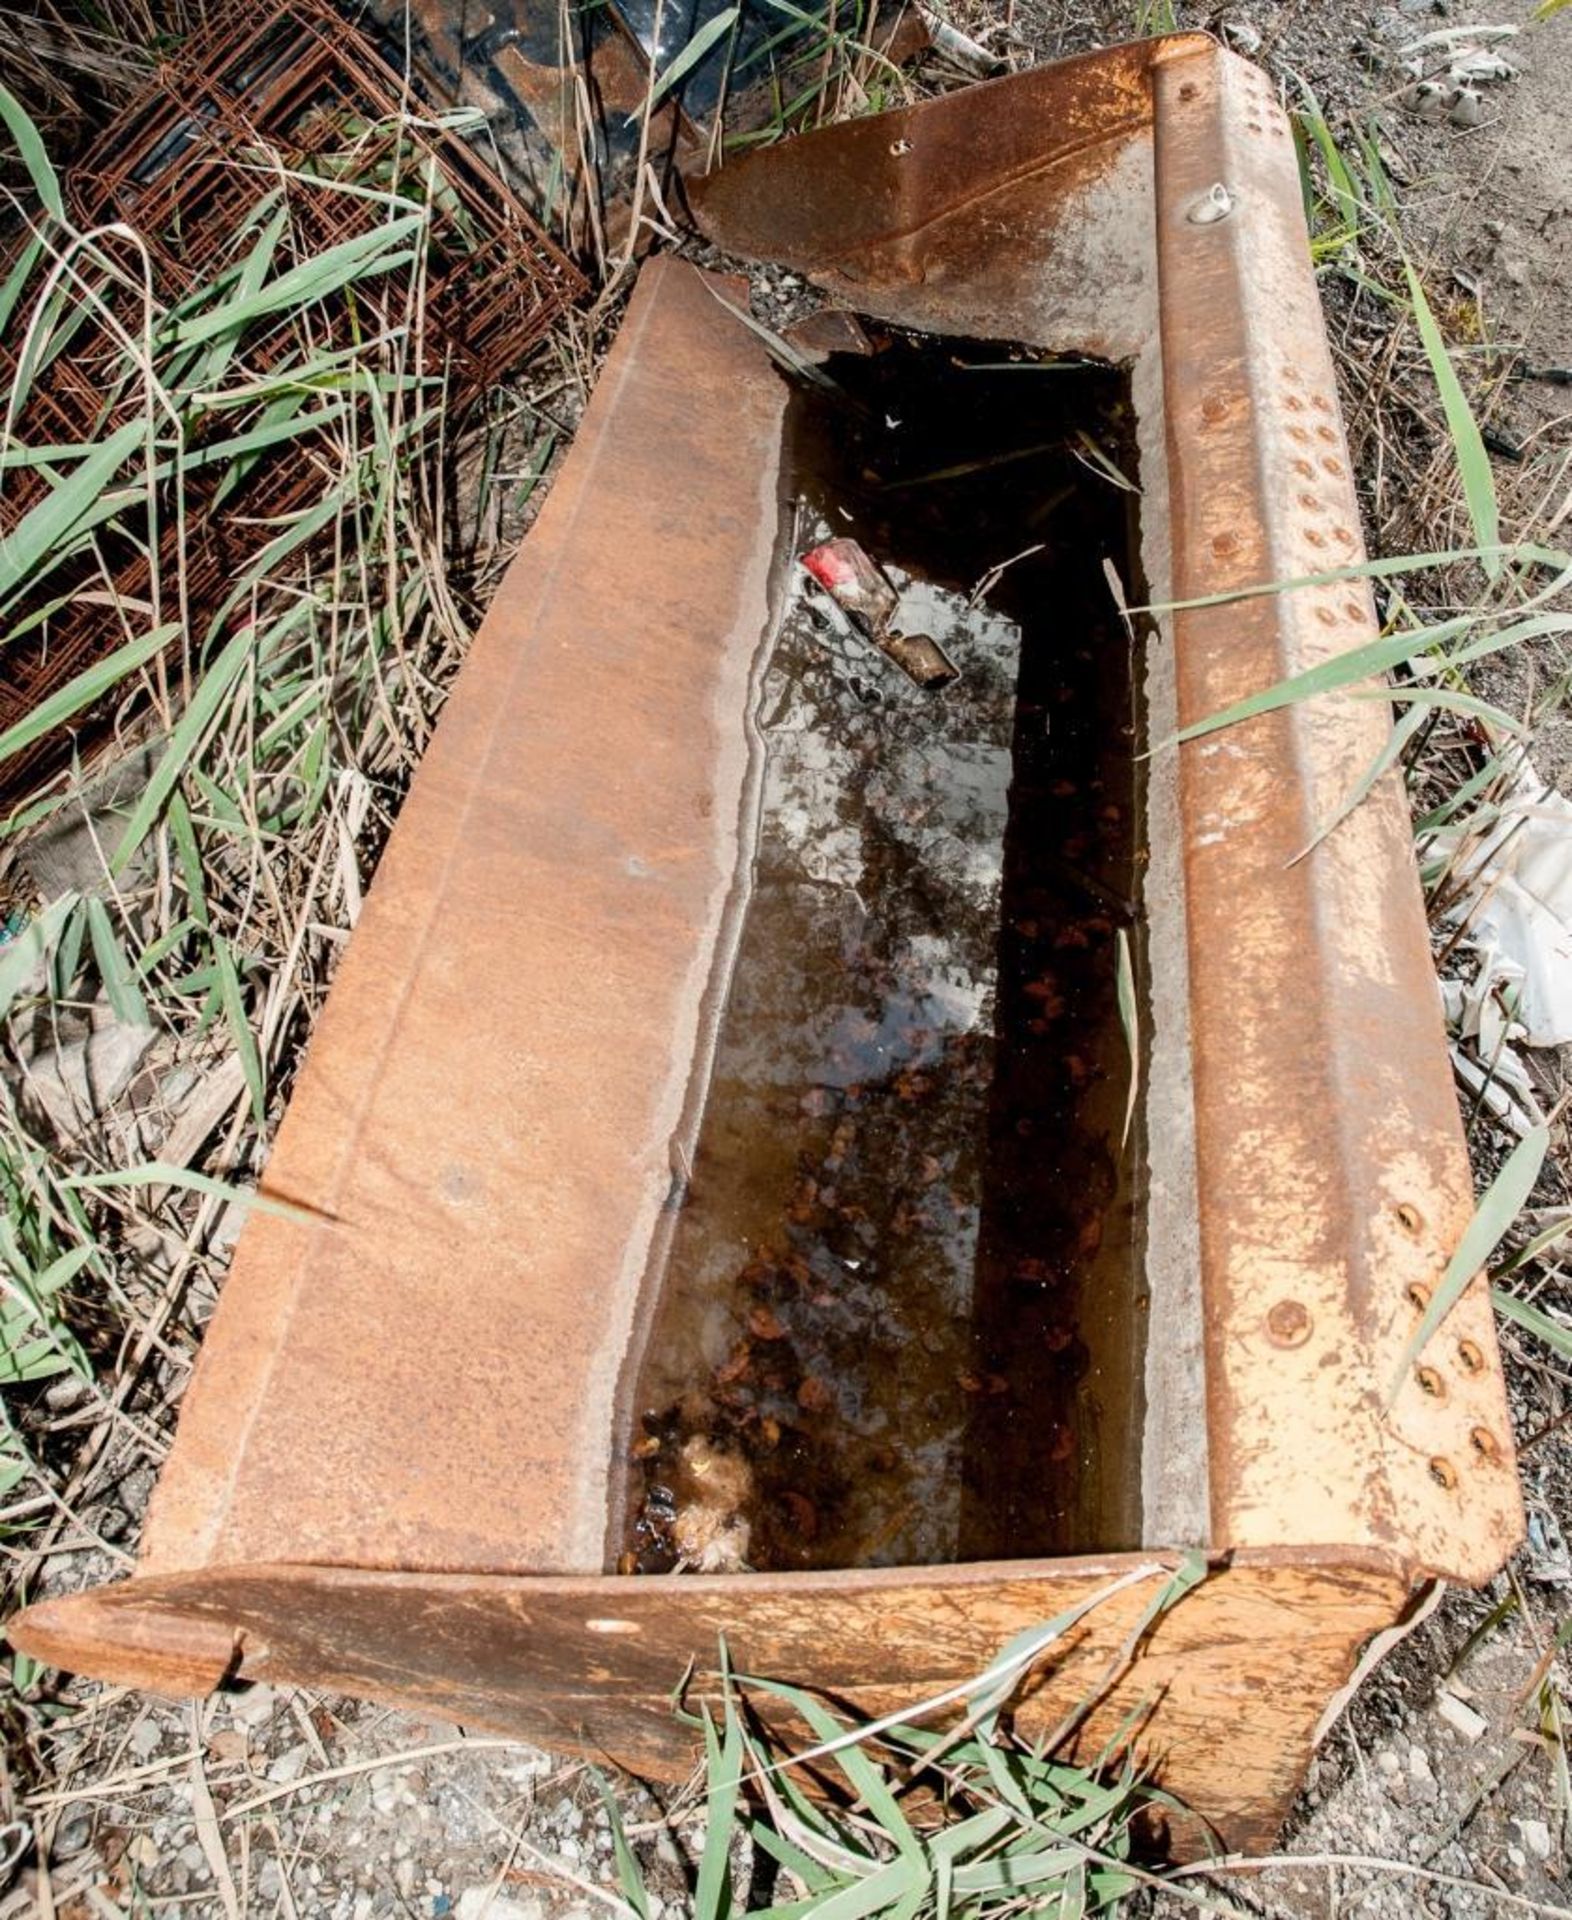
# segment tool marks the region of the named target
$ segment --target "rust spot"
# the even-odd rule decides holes
[[[1309,512],[1316,513],[1324,510],[1323,502],[1314,494],[1307,491],[1299,493],[1298,500],[1300,506]]]
[[[1200,408],[1202,419],[1210,423],[1217,423],[1224,419],[1228,412],[1228,402],[1221,396],[1213,394],[1204,398]]]
[[[1314,477],[1315,470],[1309,459],[1299,458],[1293,462],[1293,470],[1303,478],[1310,479]]]
[[[1344,603],[1343,610],[1348,618],[1356,622],[1362,622],[1367,616],[1367,609],[1357,601],[1349,600]]]
[[[1289,394],[1284,396],[1283,403],[1286,409],[1291,412],[1302,412],[1304,404],[1297,395]]]
[[[1200,90],[1195,82],[1184,82],[1179,89],[1179,98],[1184,101],[1194,100]]]
[[[1326,545],[1326,540],[1320,532],[1313,528],[1304,529],[1304,538],[1313,548],[1324,549]]]
[[[1324,605],[1316,608],[1316,617],[1323,625],[1332,626],[1337,625],[1338,615],[1334,610]]]
[[[1212,546],[1214,553],[1220,556],[1226,556],[1236,552],[1239,543],[1236,535],[1230,532],[1223,532],[1213,537]]]
[[[1319,393],[1312,396],[1311,405],[1315,410],[1324,414],[1329,414],[1332,410],[1331,404],[1325,395]]]
[[[1338,439],[1337,431],[1331,426],[1321,424],[1316,427],[1316,436],[1324,442],[1335,445]]]
[[[1301,426],[1291,425],[1286,430],[1289,438],[1297,444],[1308,444],[1310,437],[1308,430]]]
[[[1310,1334],[1313,1322],[1310,1313],[1300,1301],[1290,1299],[1277,1302],[1269,1312],[1267,1319],[1269,1336],[1275,1344],[1285,1347],[1296,1347],[1303,1344]]]
[[[1353,544],[1353,535],[1350,529],[1345,526],[1339,525],[1332,529],[1333,538],[1342,544]]]
[[[1321,457],[1321,465],[1324,471],[1330,475],[1340,477],[1346,472],[1342,462],[1334,456],[1327,455]]]

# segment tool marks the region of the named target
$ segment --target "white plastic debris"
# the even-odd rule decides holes
[[[1456,913],[1466,919],[1471,944],[1521,969],[1521,986],[1515,1012],[1530,1047],[1547,1047],[1572,1043],[1572,803],[1544,783],[1525,761],[1489,830],[1473,845],[1463,844],[1458,871],[1466,883]],[[1453,830],[1454,844],[1467,831]]]
[[[1491,49],[1480,47],[1471,47],[1462,50],[1452,58],[1449,77],[1459,86],[1477,86],[1509,81],[1516,78],[1516,69],[1498,53]]]
[[[1528,1040],[1526,1030],[1516,1016],[1524,976],[1522,968],[1489,948],[1482,955],[1472,980],[1448,979],[1440,983],[1447,1026],[1454,1036],[1451,1051],[1455,1073],[1467,1092],[1509,1130],[1521,1138],[1545,1121],[1536,1090],[1517,1049]]]

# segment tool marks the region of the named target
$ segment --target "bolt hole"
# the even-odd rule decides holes
[[[1406,1297],[1415,1310],[1422,1313],[1428,1306],[1430,1298],[1430,1290],[1418,1282],[1410,1284],[1406,1290]]]
[[[1404,1229],[1411,1234],[1417,1236],[1423,1228],[1423,1218],[1418,1209],[1411,1203],[1400,1203],[1396,1210],[1398,1220]]]
[[[1475,1452],[1483,1459],[1492,1460],[1498,1456],[1499,1448],[1494,1436],[1484,1427],[1476,1427],[1471,1430],[1470,1440]]]
[[[1420,1365],[1415,1371],[1417,1381],[1422,1391],[1428,1396],[1438,1399],[1443,1398],[1445,1390],[1441,1376],[1436,1369],[1427,1365]]]
[[[1485,1367],[1483,1354],[1476,1344],[1468,1340],[1461,1340],[1458,1347],[1458,1358],[1464,1370],[1470,1373],[1478,1373]]]
[[[1448,1460],[1439,1456],[1432,1459],[1429,1465],[1430,1476],[1442,1489],[1451,1490],[1457,1486],[1457,1472]]]

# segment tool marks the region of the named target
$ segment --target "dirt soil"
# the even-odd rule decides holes
[[[198,1705],[166,1705],[87,1686],[72,1688],[42,1750],[54,1776],[31,1806],[39,1854],[7,1887],[0,1832],[0,1919],[162,1912],[479,1920],[562,1920],[611,1911],[612,1840],[597,1781],[588,1767],[412,1716],[316,1695],[255,1690]],[[1321,1747],[1283,1843],[1298,1863],[1190,1887],[1220,1910],[1305,1916],[1473,1916],[1515,1911],[1572,1912],[1567,1872],[1568,1814],[1548,1743],[1525,1696],[1572,1611],[1572,1398],[1545,1351],[1505,1331],[1532,1534],[1510,1571],[1485,1594],[1448,1593],[1383,1664]],[[1379,7],[1346,0],[1239,0],[1239,4],[1178,6],[1179,25],[1219,29],[1267,65],[1292,101],[1308,83],[1329,115],[1377,108],[1410,248],[1426,260],[1430,282],[1474,306],[1482,340],[1518,344],[1529,368],[1572,367],[1572,11],[1505,46],[1519,77],[1484,89],[1481,123],[1467,130],[1421,121],[1402,106],[1397,47],[1427,32],[1473,24],[1528,24],[1530,0],[1475,7],[1420,0]],[[1361,463],[1371,544],[1388,551],[1464,537],[1456,501],[1426,465],[1425,424],[1402,423],[1402,450],[1368,369],[1372,343],[1336,288],[1329,288],[1329,323],[1343,355],[1344,402]],[[1502,386],[1491,422],[1510,452],[1495,462],[1512,524],[1547,531],[1572,482],[1572,388],[1527,379]],[[41,1577],[46,1590],[99,1581],[125,1570],[152,1478],[143,1455],[99,1492]],[[1044,59],[1130,34],[1134,0],[1014,0],[1013,30],[1024,50]],[[622,1784],[618,1799],[657,1894],[651,1920],[684,1911],[696,1828],[668,1829],[648,1795]],[[1563,704],[1535,742],[1540,771],[1572,790],[1572,727]],[[1545,686],[1560,664],[1523,658],[1498,671],[1490,696],[1511,707]],[[998,21],[993,0],[972,0],[955,14],[975,27]],[[1552,1100],[1565,1070],[1552,1058],[1534,1066]],[[1162,1893],[1146,1910],[1174,1916],[1196,1908]],[[1566,1200],[1565,1161],[1540,1197]]]

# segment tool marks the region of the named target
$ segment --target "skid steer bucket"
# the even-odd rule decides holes
[[[1357,565],[1361,539],[1287,125],[1265,77],[1204,36],[1119,47],[799,138],[691,185],[697,218],[726,248],[803,274],[842,303],[779,343],[747,317],[747,285],[665,258],[647,264],[570,456],[484,622],[386,852],[281,1128],[263,1188],[306,1213],[252,1217],[199,1360],[133,1579],[34,1606],[13,1628],[26,1652],[77,1672],[174,1693],[260,1678],[365,1693],[674,1777],[694,1755],[668,1696],[691,1660],[703,1692],[723,1633],[734,1663],[878,1713],[966,1681],[1012,1636],[1098,1596],[1015,1703],[1024,1732],[1074,1725],[1066,1751],[1095,1757],[1114,1735],[1230,1846],[1269,1840],[1295,1788],[1319,1714],[1421,1577],[1485,1581],[1518,1540],[1521,1504],[1488,1295],[1476,1282],[1417,1356],[1407,1348],[1473,1209],[1403,795],[1390,777],[1322,838],[1382,748],[1389,715],[1368,687],[1326,695],[1175,744],[1178,731],[1374,635],[1372,600],[1357,578],[1260,591]],[[812,585],[854,541],[889,630]],[[1125,1645],[1182,1554],[1198,1548],[1209,1575]]]

